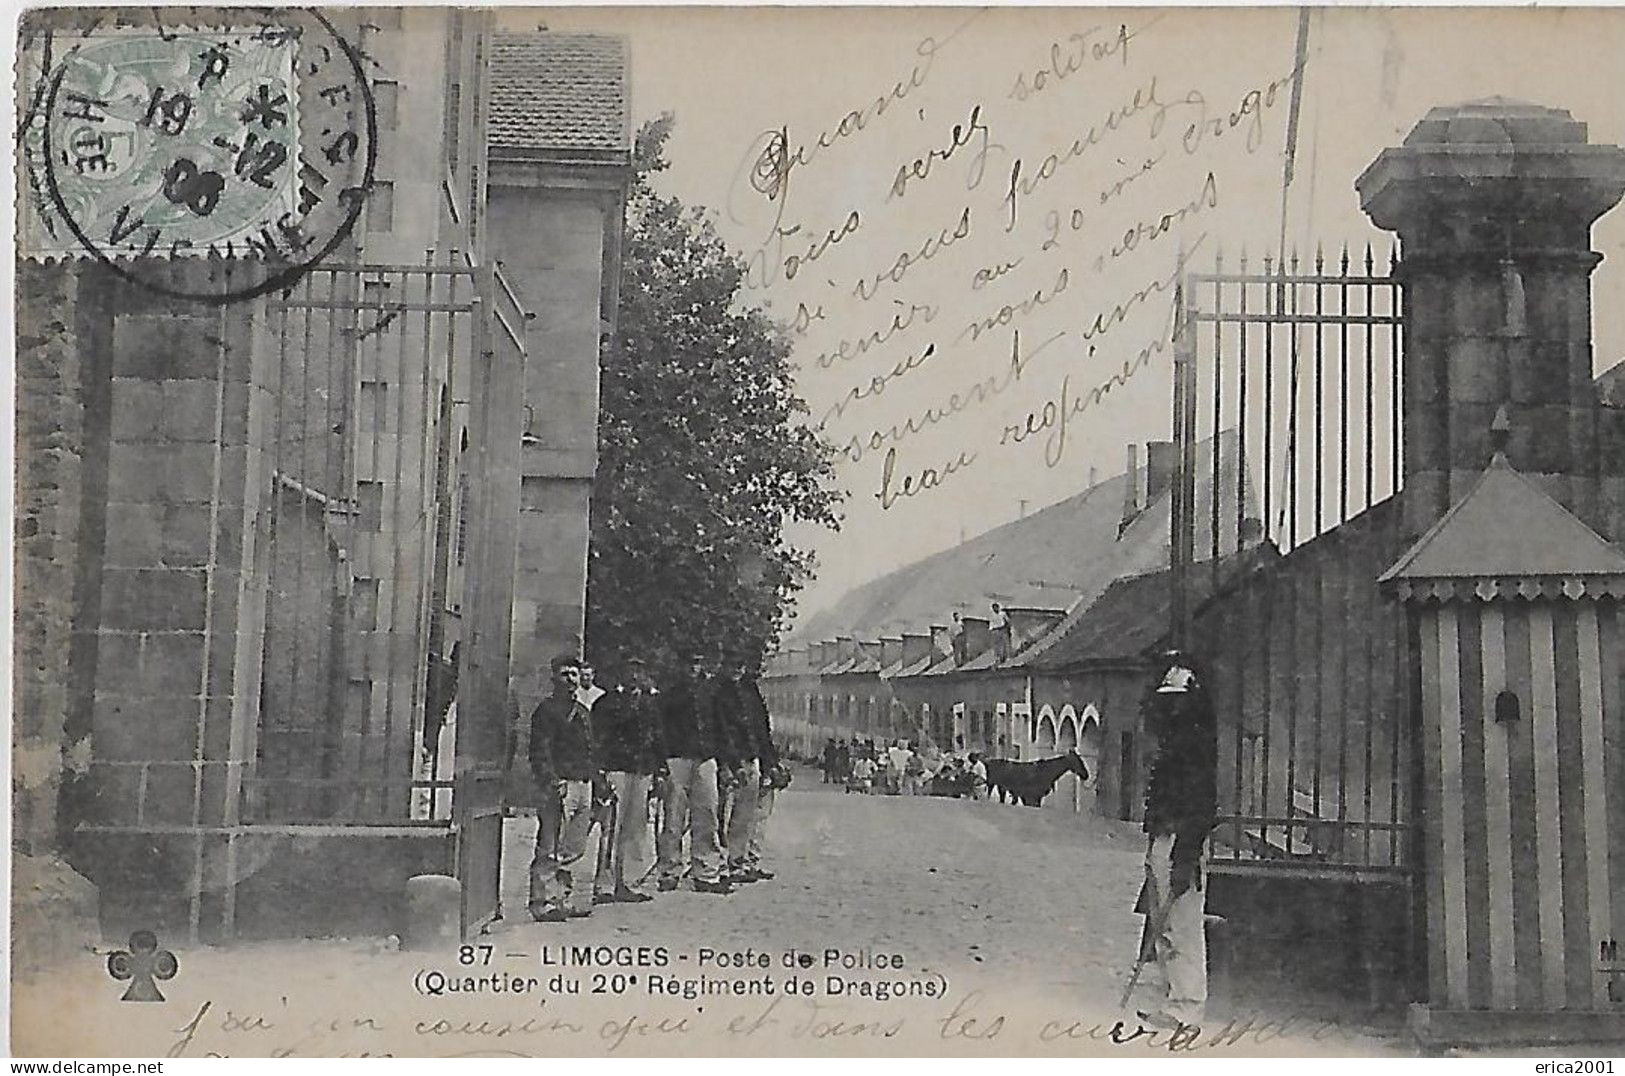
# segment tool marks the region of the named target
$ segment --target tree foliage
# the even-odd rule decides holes
[[[831,449],[802,419],[807,407],[794,393],[785,331],[741,296],[745,262],[727,248],[703,210],[655,192],[649,177],[665,168],[664,145],[674,121],[669,113],[643,126],[637,138],[622,257],[618,330],[602,355],[598,433],[599,461],[593,492],[587,611],[588,654],[601,663],[637,653],[658,669],[674,670],[691,654],[756,662],[777,639],[814,564],[810,553],[787,542],[784,531],[791,522],[838,526]]]

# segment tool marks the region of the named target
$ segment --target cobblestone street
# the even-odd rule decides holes
[[[679,889],[648,904],[599,906],[590,918],[563,924],[532,924],[525,913],[525,886],[535,825],[530,818],[510,822],[504,881],[505,921],[492,929],[494,935],[540,945],[544,940],[821,950],[831,946],[901,953],[912,968],[972,968],[993,981],[1022,983],[1110,1003],[1122,986],[1141,920],[1131,912],[1142,873],[1138,826],[1065,811],[942,798],[846,794],[805,768],[780,797],[769,827],[767,865],[778,877],[719,896]],[[575,882],[578,900],[590,890],[589,864],[584,859]]]
[[[1138,827],[1082,813],[940,798],[847,795],[803,768],[774,810],[766,865],[778,875],[722,897],[681,889],[640,905],[600,905],[590,917],[557,924],[534,924],[524,909],[535,822],[509,821],[504,878],[504,918],[473,946],[401,951],[398,939],[346,938],[252,942],[220,947],[175,947],[180,972],[162,984],[166,1005],[120,1005],[121,983],[108,978],[106,946],[32,984],[14,1011],[14,1044],[25,1053],[62,1053],[66,1035],[82,1055],[142,1056],[269,1055],[525,1056],[614,1054],[1058,1056],[1116,1054],[1168,1056],[1168,1033],[1134,1035],[1135,1019],[1116,1007],[1141,922],[1132,912],[1142,867]],[[653,996],[649,970],[674,978],[786,979],[782,958],[791,949],[818,955],[804,976],[825,987],[822,953],[827,949],[902,957],[897,971],[836,971],[855,981],[946,981],[946,992],[932,997],[788,996]],[[1211,1007],[1200,1055],[1404,1054],[1409,1042],[1277,1011],[1234,1013]],[[666,947],[672,963],[661,969],[565,957],[561,946]],[[726,971],[696,966],[699,950],[768,952],[769,970]],[[594,974],[639,975],[625,992],[593,992]],[[576,873],[577,899],[589,893],[591,849]],[[1128,1037],[1112,1041],[1112,1026],[1126,1016]],[[63,1010],[78,1014],[71,1028],[59,1025]],[[575,991],[555,986],[557,977],[577,982]]]

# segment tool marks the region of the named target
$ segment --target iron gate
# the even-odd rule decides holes
[[[264,583],[260,715],[243,790],[243,818],[252,823],[450,828],[455,834],[465,934],[497,914],[513,556],[516,541],[524,311],[496,269],[433,262],[420,265],[325,264],[273,301],[255,338],[270,391],[251,403],[271,490],[257,533],[256,574]]]
[[[1177,460],[1173,518],[1174,636],[1206,662],[1219,716],[1220,821],[1213,840],[1213,861],[1356,875],[1401,875],[1411,866],[1407,828],[1412,804],[1407,641],[1401,612],[1378,594],[1375,579],[1400,551],[1402,295],[1390,255],[1381,274],[1369,246],[1352,272],[1347,248],[1331,265],[1318,250],[1311,264],[1264,258],[1261,271],[1251,271],[1245,255],[1231,272],[1218,257],[1211,272],[1189,274],[1182,282],[1173,415]],[[1202,519],[1195,509],[1196,475],[1204,469],[1215,492]],[[1221,441],[1240,465],[1221,467]],[[1236,495],[1225,498],[1219,485],[1227,471]],[[1221,505],[1235,506],[1232,518],[1221,518]]]

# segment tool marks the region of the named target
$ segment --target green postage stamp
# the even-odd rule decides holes
[[[298,210],[298,125],[295,36],[272,27],[233,29],[112,28],[40,37],[25,43],[21,78],[23,175],[20,250],[25,256],[46,258],[95,256],[116,260],[144,256],[275,257]]]

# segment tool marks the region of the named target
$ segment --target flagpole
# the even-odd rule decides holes
[[[1295,159],[1300,123],[1302,92],[1306,74],[1310,8],[1300,6],[1294,54],[1294,67],[1287,128],[1281,193],[1276,271],[1278,277],[1285,275],[1287,263],[1285,246],[1286,240],[1290,188],[1295,172]],[[1283,483],[1292,483],[1296,476],[1296,454],[1297,410],[1300,374],[1296,343],[1298,328],[1295,323],[1291,327],[1294,345],[1291,349],[1288,428],[1285,464],[1283,468]],[[1275,291],[1276,295],[1275,309],[1278,314],[1285,310],[1285,282],[1278,280]],[[1284,518],[1287,497],[1283,496],[1281,514]],[[1288,540],[1295,545],[1296,533]],[[1276,530],[1280,530],[1281,523],[1278,519]],[[1270,523],[1266,519],[1266,534]]]

